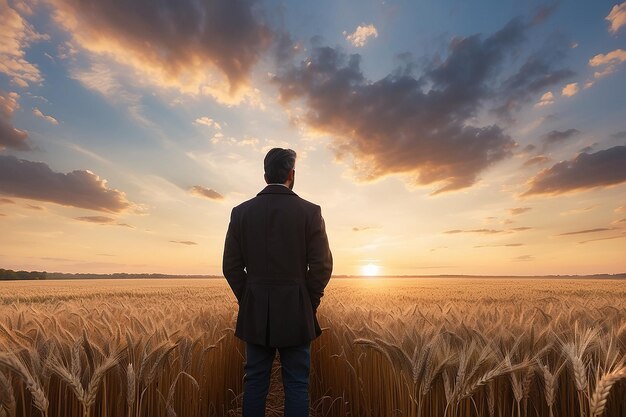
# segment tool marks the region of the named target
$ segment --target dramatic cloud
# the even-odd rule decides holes
[[[615,139],[626,139],[626,131],[622,131],[611,134],[611,137]]]
[[[518,215],[529,211],[532,210],[532,207],[517,207],[508,210],[511,215]]]
[[[427,185],[443,183],[433,194],[469,187],[477,181],[480,173],[493,164],[510,156],[516,144],[498,125],[476,126],[475,118],[484,102],[494,95],[493,79],[497,74],[505,57],[524,37],[525,25],[516,18],[499,31],[485,39],[478,35],[455,39],[450,45],[448,57],[442,61],[433,60],[421,78],[415,78],[409,69],[400,68],[384,78],[374,82],[368,81],[360,69],[360,54],[347,55],[329,47],[314,48],[311,57],[302,62],[300,66],[287,69],[273,80],[279,85],[280,99],[285,105],[293,100],[303,99],[308,109],[301,119],[315,130],[331,135],[333,139],[332,147],[338,160],[353,156],[353,170],[360,181],[371,181],[390,174],[405,174],[413,184]],[[507,83],[499,93],[512,93],[513,86]],[[533,75],[529,74],[522,82],[527,87]]]
[[[350,34],[345,31],[342,33],[345,37],[353,46],[358,47],[363,47],[371,37],[378,38],[378,32],[376,28],[372,23],[366,26],[359,25],[354,32]]]
[[[555,37],[547,39],[541,50],[531,54],[522,65],[519,70],[504,81],[501,93],[502,104],[494,109],[494,113],[505,120],[512,120],[512,112],[521,108],[525,103],[535,100],[538,94],[545,92],[539,102],[534,106],[542,107],[553,103],[554,97],[549,88],[554,85],[559,84],[563,81],[572,77],[576,73],[566,68],[554,68],[555,63],[561,60],[569,49],[559,38]]]
[[[216,96],[233,94],[246,85],[250,71],[270,44],[272,37],[272,32],[255,13],[254,1],[240,0],[209,0],[200,2],[189,0],[169,2],[162,2],[157,6],[150,0],[138,0],[123,6],[106,0],[50,0],[55,10],[55,20],[71,34],[75,43],[95,55],[108,57],[135,70],[142,79],[162,87],[175,87],[185,92],[211,94]]]
[[[212,189],[209,189],[203,186],[195,185],[189,189],[189,192],[194,195],[202,197],[213,200],[222,200],[224,197],[219,193]]]
[[[171,240],[168,242],[175,243],[185,245],[197,245],[197,243],[192,241],[181,241]]]
[[[596,228],[592,229],[588,229],[569,232],[561,233],[556,236],[564,236],[573,235],[584,234],[601,232],[605,231],[614,230],[613,228]]]
[[[12,200],[7,198],[0,198],[0,204],[14,204],[16,203]]]
[[[56,203],[66,206],[70,206],[106,212],[117,213],[129,208],[131,204],[127,200],[124,193],[107,187],[107,181],[88,170],[75,170],[66,174],[52,171],[47,164],[20,159],[7,155],[0,155],[0,194],[22,198]]]
[[[609,14],[605,19],[609,21],[610,23],[609,31],[614,34],[623,26],[626,24],[626,2],[614,6],[611,10]]]
[[[200,118],[195,119],[194,124],[201,125],[214,128],[217,130],[221,130],[221,125],[212,119],[208,117],[205,116]]]
[[[527,160],[523,163],[523,166],[531,166],[541,164],[547,162],[551,160],[548,156],[542,155],[538,155],[533,157],[532,157]]]
[[[25,57],[25,51],[31,43],[42,40],[50,39],[47,35],[42,35],[36,32],[30,24],[14,9],[8,4],[7,0],[0,0],[0,38],[2,41],[0,47],[0,71],[8,76],[14,84],[20,87],[26,87],[31,83],[38,83],[42,81],[41,75],[37,66],[29,62]]]
[[[58,125],[58,121],[53,117],[52,116],[43,114],[36,106],[33,110],[33,114],[43,119],[52,124],[57,125]]]
[[[621,49],[617,49],[606,54],[599,54],[595,56],[589,61],[589,65],[593,67],[600,68],[600,70],[595,72],[594,75],[595,78],[601,78],[612,73],[616,70],[618,65],[626,60],[626,51]]]
[[[554,195],[600,187],[615,185],[626,182],[626,146],[617,146],[593,153],[581,153],[572,160],[559,162],[551,167],[543,170],[530,180],[530,187],[522,196],[542,194],[550,194]]]
[[[567,129],[569,130],[561,131],[555,130],[551,131],[543,136],[542,140],[545,146],[557,144],[566,141],[571,138],[579,134],[581,132],[576,129]]]
[[[562,95],[567,97],[571,97],[577,94],[579,90],[578,85],[577,83],[570,83],[565,86],[562,90]]]

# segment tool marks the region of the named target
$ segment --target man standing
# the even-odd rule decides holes
[[[285,396],[284,417],[304,417],[309,415],[309,391],[310,343],[322,333],[316,315],[317,309],[331,275],[333,262],[320,206],[305,200],[292,191],[295,179],[296,152],[290,149],[272,148],[264,159],[265,181],[268,185],[253,198],[233,208],[226,236],[223,259],[223,272],[239,304],[235,335],[246,342],[246,357],[244,368],[243,417],[264,417],[271,370],[277,348],[279,352]]]

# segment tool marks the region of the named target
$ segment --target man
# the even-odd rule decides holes
[[[264,159],[265,181],[268,185],[253,198],[233,208],[226,236],[223,259],[223,272],[239,304],[235,335],[246,342],[246,357],[244,368],[243,417],[264,417],[271,370],[277,348],[279,352],[285,396],[284,417],[303,417],[309,415],[309,393],[310,343],[322,333],[316,315],[317,309],[331,275],[333,262],[320,206],[302,199],[294,191],[296,154],[292,149],[272,148]]]

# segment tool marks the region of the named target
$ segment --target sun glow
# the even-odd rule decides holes
[[[361,267],[361,271],[364,276],[377,276],[380,270],[380,266],[370,263]]]

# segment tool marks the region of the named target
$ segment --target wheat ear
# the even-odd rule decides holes
[[[595,388],[590,401],[590,414],[593,416],[599,416],[604,413],[609,394],[612,387],[619,380],[626,377],[626,366],[620,365],[619,367],[610,372],[604,374],[599,380]]]

